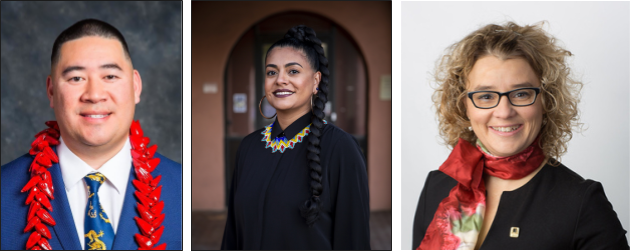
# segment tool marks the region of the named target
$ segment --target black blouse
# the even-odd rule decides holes
[[[323,204],[320,209],[319,218],[310,229],[299,209],[311,196],[310,184],[311,180],[307,157],[308,135],[293,147],[272,153],[272,148],[267,148],[263,136],[264,129],[258,130],[244,138],[239,147],[228,205],[228,215],[221,249],[370,249],[368,178],[365,159],[355,139],[349,134],[331,124],[325,124],[320,139],[323,192],[320,197]],[[271,139],[284,136],[290,140],[312,122],[309,112],[291,124],[283,131],[275,120],[271,133]]]
[[[628,249],[628,242],[625,236],[625,231],[605,194],[601,183],[591,180],[586,180],[563,165],[553,166],[547,164],[527,183],[516,190],[503,192],[500,201],[494,220],[480,249]],[[421,194],[414,220],[413,239],[412,248],[416,249],[420,244],[440,202],[448,195],[450,191],[458,182],[440,171],[432,171],[428,176]],[[518,238],[510,238],[510,227],[519,227],[519,233]]]

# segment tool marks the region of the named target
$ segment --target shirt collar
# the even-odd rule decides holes
[[[296,120],[283,131],[279,125],[277,118],[276,119],[272,126],[271,139],[274,139],[279,136],[283,136],[290,140],[307,126],[311,123],[311,113],[309,112],[304,115]]]
[[[124,193],[123,189],[128,181],[132,160],[131,153],[131,146],[128,138],[120,151],[113,157],[105,163],[97,170],[94,169],[86,163],[71,151],[60,136],[60,143],[57,147],[57,152],[59,159],[59,164],[66,191],[70,191],[73,187],[81,182],[86,175],[98,172],[104,175],[117,191],[120,195]]]

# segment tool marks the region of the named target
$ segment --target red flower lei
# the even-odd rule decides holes
[[[51,147],[60,144],[59,139],[60,135],[57,121],[47,121],[48,128],[36,134],[29,153],[34,159],[29,169],[31,173],[31,179],[20,192],[30,191],[26,201],[26,205],[30,205],[27,220],[27,224],[24,233],[33,230],[26,244],[26,249],[35,250],[52,250],[49,241],[51,234],[46,225],[55,227],[56,223],[48,211],[53,211],[50,201],[54,199],[54,188],[52,182],[51,175],[47,169],[59,161],[58,157]],[[150,141],[149,137],[144,137],[139,121],[133,121],[130,128],[131,153],[136,177],[132,182],[136,189],[134,193],[138,200],[137,207],[141,217],[133,217],[142,232],[135,235],[135,239],[139,245],[139,250],[162,250],[166,249],[166,243],[155,246],[159,241],[164,231],[164,226],[161,226],[165,217],[162,211],[164,207],[164,202],[160,200],[162,186],[157,186],[161,179],[161,175],[154,178],[150,173],[160,164],[160,158],[153,158],[158,145],[147,147]]]

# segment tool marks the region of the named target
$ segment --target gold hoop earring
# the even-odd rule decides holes
[[[263,118],[264,117],[266,119],[272,119],[278,114],[276,113],[271,117],[266,117],[263,113],[261,107],[262,102],[266,97],[266,95],[264,95],[260,101],[259,104],[259,111]]]

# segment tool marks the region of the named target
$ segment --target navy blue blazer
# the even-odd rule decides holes
[[[26,244],[31,232],[26,233],[22,232],[26,226],[29,206],[25,204],[28,192],[23,193],[19,192],[30,179],[29,167],[33,159],[31,155],[25,154],[19,158],[1,167],[1,250],[18,250],[26,248]],[[158,244],[167,243],[167,249],[182,250],[182,165],[156,153],[154,157],[161,158],[160,163],[152,173],[153,177],[163,175],[159,185],[163,185],[161,197],[165,204],[163,211],[166,215],[164,222],[164,232]],[[56,226],[52,227],[48,226],[51,233],[50,245],[53,249],[76,250],[82,250],[69,205],[59,164],[55,164],[47,170],[51,173],[54,189],[54,198],[51,202],[53,209],[51,215],[56,222]],[[134,195],[135,188],[131,182],[135,177],[134,169],[130,167],[130,178],[128,182],[121,214],[112,249],[123,250],[139,249],[135,240],[134,235],[141,232],[133,218],[138,215],[136,208],[136,199]]]

